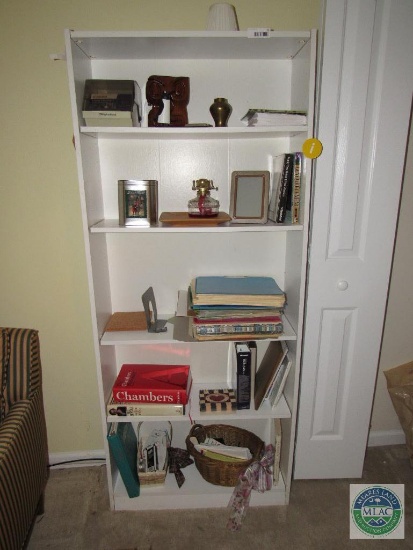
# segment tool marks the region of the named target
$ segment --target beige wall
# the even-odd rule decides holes
[[[0,220],[2,261],[0,271],[0,326],[34,327],[40,330],[46,412],[50,453],[94,450],[102,448],[102,437],[98,403],[85,263],[82,240],[81,219],[74,151],[71,142],[72,134],[66,68],[65,62],[50,60],[49,54],[64,52],[63,29],[70,28],[91,30],[170,29],[204,29],[210,0],[116,0],[15,0],[0,3],[1,43],[1,85],[2,89],[1,120],[2,145],[0,149]],[[318,23],[319,0],[235,0],[240,28],[263,26],[282,30],[315,28]]]
[[[107,0],[15,0],[0,4],[2,101],[1,116],[2,129],[0,196],[0,219],[2,262],[0,273],[0,326],[34,327],[40,330],[44,379],[45,402],[50,449],[52,453],[102,449],[102,437],[97,397],[97,389],[80,212],[74,151],[71,142],[72,132],[65,62],[50,61],[49,54],[64,52],[63,28],[95,30],[164,29],[204,29],[210,0],[119,0],[115,2]],[[381,370],[413,359],[413,340],[411,330],[413,318],[411,274],[413,265],[413,256],[408,225],[413,199],[412,154],[407,173],[381,362]],[[307,29],[318,25],[319,0],[235,0],[241,30],[256,26],[267,26],[277,29]],[[374,430],[401,429],[387,395],[383,376],[380,371],[372,425]]]

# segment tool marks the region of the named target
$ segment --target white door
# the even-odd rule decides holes
[[[386,303],[407,138],[413,86],[413,2],[409,0],[326,0],[324,39],[318,109],[318,137],[323,144],[323,154],[316,160],[307,304],[294,473],[295,479],[361,477],[366,448]]]

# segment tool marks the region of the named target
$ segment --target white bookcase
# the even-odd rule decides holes
[[[305,139],[312,136],[315,79],[315,32],[274,32],[269,38],[250,38],[247,32],[160,32],[142,31],[124,32],[66,31],[66,48],[86,252],[102,422],[107,456],[108,481],[111,507],[117,510],[132,510],[227,506],[232,490],[206,483],[193,465],[184,469],[186,480],[182,488],[178,489],[174,476],[168,473],[164,487],[142,487],[140,497],[129,499],[107,447],[106,436],[109,420],[106,416],[106,407],[116,375],[124,362],[190,363],[194,383],[191,403],[185,416],[173,419],[173,446],[183,448],[192,422],[232,424],[253,431],[267,443],[274,442],[274,418],[281,417],[283,434],[280,483],[263,495],[253,491],[252,506],[288,503],[293,459],[307,259],[311,171],[311,161],[305,161],[301,223],[295,226],[238,224],[209,227],[120,227],[118,223],[117,181],[121,179],[153,179],[159,182],[158,212],[186,210],[188,200],[193,196],[192,180],[202,178],[212,179],[219,190],[214,193],[223,211],[229,212],[231,172],[237,170],[271,170],[273,156],[289,151],[300,150]],[[274,410],[244,411],[222,416],[200,416],[196,391],[201,387],[218,387],[226,382],[232,354],[232,341],[194,342],[187,337],[186,320],[175,318],[178,290],[186,290],[192,277],[203,274],[271,275],[287,293],[286,334],[293,362],[282,400]],[[85,79],[135,79],[143,90],[151,74],[190,77],[189,122],[213,122],[208,110],[215,97],[226,97],[233,108],[228,128],[107,128],[85,126],[81,111]],[[169,319],[167,333],[104,333],[104,328],[113,311],[142,311],[141,295],[150,286],[154,287],[159,317]],[[308,110],[308,127],[247,128],[240,120],[250,107]],[[263,355],[269,340],[259,340],[258,362]]]

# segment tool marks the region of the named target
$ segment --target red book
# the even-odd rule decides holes
[[[189,365],[149,364],[124,364],[121,368],[112,390],[113,399],[118,402],[129,402],[163,404],[180,404],[184,405],[188,402],[192,379]]]

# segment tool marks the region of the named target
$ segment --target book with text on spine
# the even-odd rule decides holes
[[[151,364],[123,364],[112,389],[113,399],[118,402],[126,402],[154,404],[175,404],[186,405],[188,401],[192,382],[192,378],[189,365]]]
[[[181,416],[185,414],[185,405],[171,404],[157,404],[133,402],[116,402],[112,397],[107,404],[107,415],[113,417],[120,416],[118,417],[133,416]]]
[[[302,189],[303,167],[303,153],[296,151],[294,161],[293,175],[292,190],[292,223],[297,225],[300,221],[300,212],[302,204],[303,196]]]
[[[234,342],[234,360],[235,364],[234,373],[234,383],[233,385],[236,390],[236,401],[238,410],[248,409],[250,408],[251,394],[251,352],[247,342]]]
[[[293,168],[294,157],[294,153],[289,153],[284,156],[284,162],[282,170],[281,178],[279,182],[278,202],[275,223],[284,223],[285,221],[287,209],[288,197],[289,193],[291,193],[292,180]]]
[[[225,319],[215,320],[217,319],[200,319],[196,317],[192,318],[193,326],[193,336],[201,335],[250,333],[254,334],[258,333],[279,334],[283,333],[283,324],[281,316],[267,316],[253,319],[247,318],[234,318],[230,317]]]

